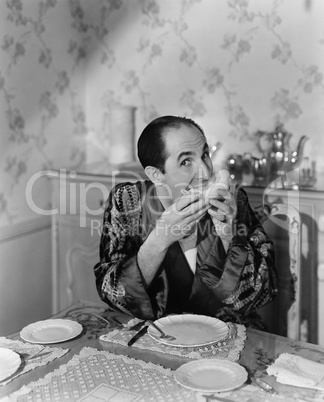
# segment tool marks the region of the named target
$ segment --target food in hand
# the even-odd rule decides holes
[[[230,175],[228,170],[224,169],[223,169],[218,172],[216,176],[216,180],[211,182],[206,189],[205,188],[204,194],[206,198],[215,198],[219,197],[219,189],[223,189],[227,191],[229,190],[229,179]]]
[[[222,195],[218,193],[220,189],[228,191],[230,186],[229,187],[229,182],[230,174],[228,170],[224,169],[218,171],[214,178],[210,182],[207,186],[201,187],[194,187],[189,190],[182,190],[182,195],[189,194],[196,194],[198,193],[203,194],[207,202],[211,198],[222,198]]]

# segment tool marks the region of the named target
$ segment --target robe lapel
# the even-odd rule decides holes
[[[213,223],[208,214],[207,214],[198,222],[197,239],[197,253],[196,268],[202,265],[203,261],[205,261],[208,255],[210,250],[216,239],[216,236],[213,230]]]
[[[223,267],[226,255],[221,239],[216,234],[213,222],[207,213],[198,223],[197,248],[197,253],[196,270],[203,266],[208,266],[218,271],[218,275],[217,276],[221,277],[223,271]]]

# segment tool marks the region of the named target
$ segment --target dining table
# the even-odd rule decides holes
[[[80,300],[62,311],[40,322],[50,322],[50,320],[71,320],[81,329],[76,336],[56,341],[36,342],[26,341],[26,331],[22,330],[7,336],[0,337],[0,348],[8,348],[22,356],[20,366],[14,373],[4,380],[0,381],[0,402],[15,401],[83,401],[87,402],[98,401],[202,401],[206,402],[219,401],[225,402],[238,401],[248,402],[263,401],[324,401],[324,387],[311,387],[300,384],[283,383],[269,370],[280,357],[296,358],[318,363],[318,367],[324,367],[324,347],[231,323],[226,323],[228,330],[227,337],[212,344],[183,348],[156,341],[147,333],[131,346],[126,344],[138,331],[140,320],[113,309],[103,304]],[[246,376],[240,385],[226,389],[200,388],[181,382],[181,368],[186,375],[186,368],[200,362],[215,362],[223,366],[234,363],[244,369]],[[253,380],[260,379],[272,389],[266,389]]]

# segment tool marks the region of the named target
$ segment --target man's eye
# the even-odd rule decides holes
[[[209,152],[206,151],[202,156],[203,160],[204,159],[210,158]]]
[[[186,166],[190,165],[190,160],[186,159],[181,162],[181,166]]]

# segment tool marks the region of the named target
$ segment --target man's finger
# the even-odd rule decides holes
[[[220,210],[216,211],[215,211],[210,208],[209,207],[208,212],[212,217],[217,219],[218,221],[222,222],[226,222],[226,218],[227,220],[226,214],[221,212]]]
[[[183,212],[185,212],[187,216],[195,216],[195,215],[199,216],[205,213],[210,206],[202,197],[201,199],[200,199],[196,202],[191,204],[187,207],[183,209]]]
[[[185,208],[193,203],[195,203],[201,198],[200,195],[201,194],[195,194],[191,193],[189,194],[185,194],[176,200],[177,201],[173,204],[176,210],[176,211],[180,212],[181,211]]]
[[[232,207],[226,203],[215,200],[214,200],[211,202],[208,203],[212,206],[211,207],[210,209],[213,211],[217,211],[221,213],[230,214],[232,210]]]
[[[184,199],[179,199],[175,204],[175,212],[177,212],[183,216],[188,216],[196,213],[197,212],[204,210],[205,211],[209,206],[209,205],[205,200],[204,198],[199,195],[198,197],[196,196],[192,197],[192,195],[189,199],[189,204],[188,202],[188,198]]]
[[[192,213],[188,214],[188,217],[185,219],[192,221],[199,221],[205,214],[208,210],[209,206],[208,205],[204,205],[203,207],[197,210]]]

